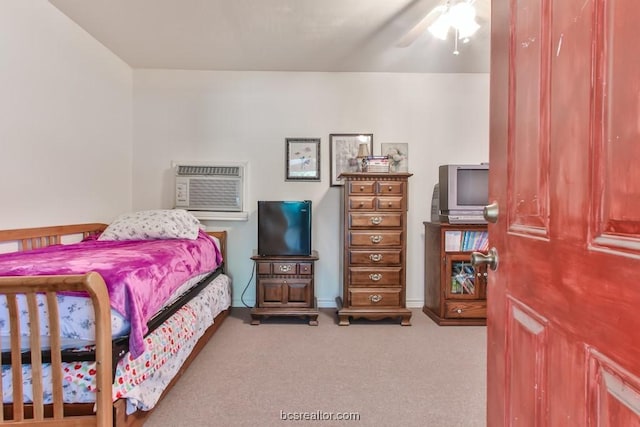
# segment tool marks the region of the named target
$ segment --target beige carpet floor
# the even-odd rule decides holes
[[[308,326],[304,319],[268,317],[261,325],[251,326],[248,308],[234,308],[231,314],[181,379],[154,411],[145,426],[283,426],[287,425],[360,426],[485,427],[486,345],[486,327],[439,327],[418,309],[413,309],[412,326],[403,328],[395,321],[356,320],[349,326],[338,326],[334,309],[321,309],[318,327]],[[339,416],[358,420],[337,420]],[[334,418],[320,421],[312,421],[318,418]]]

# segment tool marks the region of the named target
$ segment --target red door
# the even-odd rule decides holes
[[[640,34],[640,0],[497,0],[492,2],[491,116],[490,133],[490,197],[499,204],[499,220],[490,226],[491,243],[498,250],[499,268],[490,274],[488,289],[488,353],[487,426],[640,426]]]

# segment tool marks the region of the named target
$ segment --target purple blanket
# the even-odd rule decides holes
[[[222,256],[212,239],[201,230],[196,240],[183,239],[122,241],[86,241],[74,244],[56,245],[30,251],[0,254],[0,276],[83,274],[92,271],[100,273],[106,282],[112,308],[129,320],[131,325],[130,342],[130,350],[134,359],[144,351],[143,337],[147,332],[147,322],[179,286],[192,277],[213,270],[221,264]]]

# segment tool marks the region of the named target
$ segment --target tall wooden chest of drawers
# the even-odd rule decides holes
[[[364,318],[375,320],[386,318],[400,318],[403,326],[410,325],[411,311],[406,308],[406,247],[408,179],[412,174],[406,173],[343,173],[340,177],[344,180],[343,195],[343,269],[342,298],[337,298],[339,325],[349,325],[349,318]]]

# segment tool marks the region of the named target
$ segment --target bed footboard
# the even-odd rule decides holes
[[[0,294],[6,296],[10,319],[10,349],[1,349],[11,351],[11,367],[13,391],[12,404],[6,405],[0,416],[0,422],[7,425],[29,422],[39,425],[67,425],[82,426],[86,425],[111,426],[113,417],[112,410],[112,382],[111,325],[109,296],[103,279],[98,273],[93,272],[83,275],[0,277]],[[92,299],[96,321],[96,413],[88,416],[65,417],[62,389],[62,370],[60,328],[56,294],[63,291],[86,291]],[[53,405],[44,405],[43,400],[42,349],[50,348],[53,386]],[[21,354],[24,350],[30,353],[34,403],[24,403],[23,398],[22,358]],[[28,343],[21,342],[23,333],[19,328],[17,295],[25,295],[29,313]],[[36,297],[38,293],[45,294],[49,311],[50,336],[44,337],[39,327],[40,323]],[[2,391],[0,381],[0,396]]]

